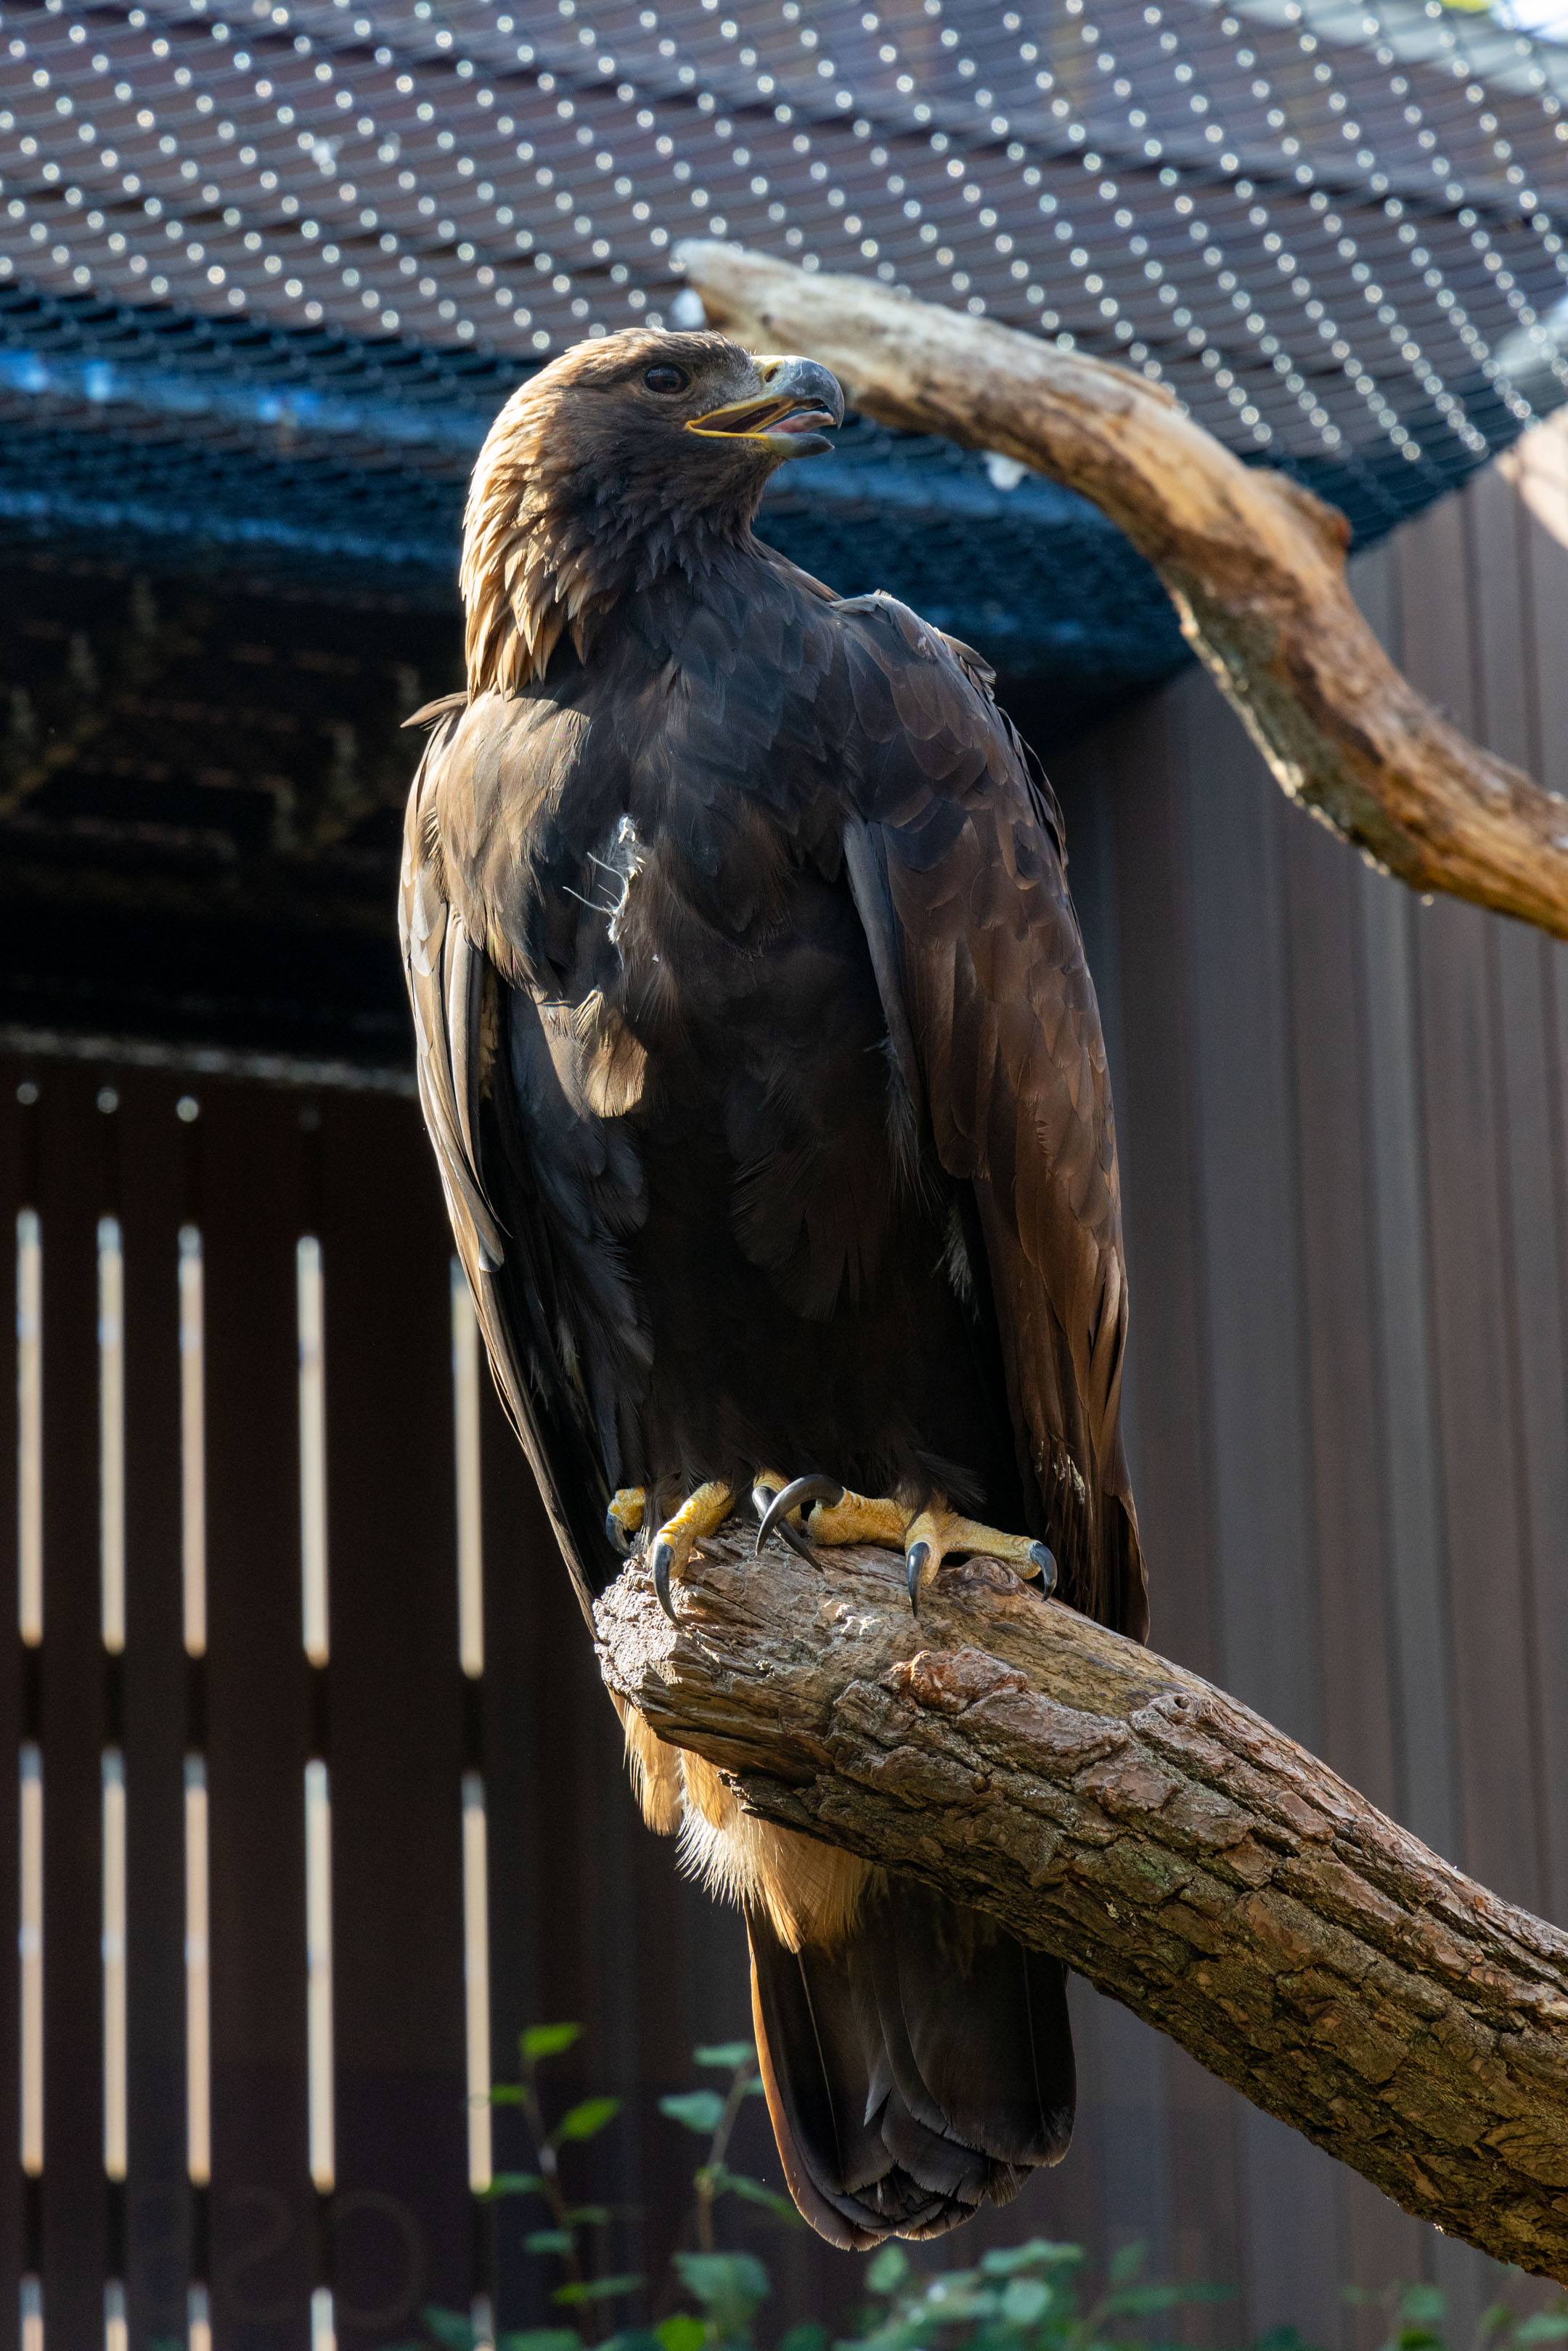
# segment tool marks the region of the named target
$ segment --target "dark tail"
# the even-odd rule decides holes
[[[767,2096],[788,2184],[803,2216],[832,2244],[862,2251],[889,2236],[935,2236],[966,2220],[984,2199],[1009,2202],[1034,2167],[1059,2162],[1070,2143],[1075,2103],[1075,2076],[1062,1963],[1026,1949],[991,1920],[912,1882],[894,1879],[866,1908],[849,1941],[833,1950],[788,1951],[762,1915],[748,1909],[755,2031]]]

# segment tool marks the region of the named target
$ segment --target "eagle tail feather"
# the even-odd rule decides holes
[[[835,1947],[789,1949],[763,1913],[747,1906],[754,2023],[764,2086],[789,2190],[806,2220],[842,2250],[867,2250],[888,2236],[931,2238],[962,2223],[986,2200],[1003,2205],[1018,2193],[1032,2168],[1060,2161],[1070,2143],[1075,2098],[1073,2058],[1062,1962],[1028,1949],[991,1920],[913,1882],[894,1879],[862,1912],[847,1938]]]

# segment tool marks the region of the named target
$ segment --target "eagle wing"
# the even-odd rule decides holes
[[[502,1402],[523,1445],[590,1625],[591,1595],[614,1568],[602,1525],[608,1490],[594,1448],[585,1399],[563,1367],[559,1317],[551,1313],[551,1256],[540,1228],[541,1204],[530,1189],[529,1155],[509,1131],[522,1115],[507,1040],[511,997],[471,932],[447,873],[435,803],[458,735],[465,696],[419,715],[437,720],[410,794],[398,904],[400,936],[415,1033],[417,1081],[459,1257],[468,1278]]]
[[[891,599],[880,595],[841,602],[857,773],[846,853],[897,1056],[945,1171],[973,1188],[1027,1495],[1032,1487],[1058,1557],[1062,1597],[1139,1638],[1147,1629],[1146,1584],[1118,1420],[1128,1311],[1110,1081],[1096,999],[1067,884],[1062,819],[1042,769],[991,698],[986,664]]]

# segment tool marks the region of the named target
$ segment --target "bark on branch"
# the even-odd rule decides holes
[[[1246,725],[1281,785],[1417,891],[1447,891],[1568,937],[1568,809],[1509,764],[1470,743],[1412,688],[1389,661],[1350,596],[1343,568],[1349,530],[1341,516],[1276,472],[1247,466],[1176,406],[1172,394],[1118,367],[1065,352],[1034,336],[896,296],[864,279],[800,270],[754,253],[708,241],[685,244],[679,256],[712,320],[754,347],[803,350],[833,369],[853,404],[877,419],[1007,455],[1089,498],[1115,521],[1161,576],[1187,638]]]
[[[1411,2212],[1522,2268],[1568,2283],[1568,1935],[1501,1901],[1442,1861],[1291,1740],[1197,1677],[1030,1592],[994,1561],[946,1568],[913,1621],[899,1561],[872,1550],[824,1553],[820,1573],[778,1548],[752,1559],[750,1536],[728,1531],[704,1547],[677,1592],[678,1626],[658,1610],[644,1562],[632,1562],[597,1604],[601,1670],[662,1739],[721,1766],[755,1813],[912,1875],[994,1915],[1027,1942],[1057,1953],[1254,2101],[1364,2174]]]

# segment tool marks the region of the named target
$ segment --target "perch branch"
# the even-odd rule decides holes
[[[1465,739],[1394,668],[1354,601],[1344,575],[1349,528],[1339,514],[1275,471],[1247,466],[1178,408],[1164,387],[998,323],[904,298],[863,279],[803,271],[747,251],[707,241],[685,244],[679,256],[711,319],[753,346],[807,351],[834,370],[853,404],[881,421],[1004,454],[1089,498],[1114,521],[1160,575],[1188,640],[1247,726],[1281,787],[1418,892],[1448,892],[1568,937],[1568,808],[1512,767]]]
[[[721,1766],[756,1813],[918,1877],[993,1915],[1028,1943],[1055,1952],[1251,2099],[1361,2172],[1413,2213],[1522,2268],[1568,2283],[1568,1937],[1469,1881],[1281,1732],[1191,1673],[1034,1593],[990,1560],[946,1570],[912,1619],[900,1562],[871,1550],[824,1553],[820,1571],[775,1548],[758,1561],[733,1530],[706,1545],[676,1593],[677,1625],[658,1610],[644,1562],[632,1562],[597,1604],[601,1671],[664,1740]]]

